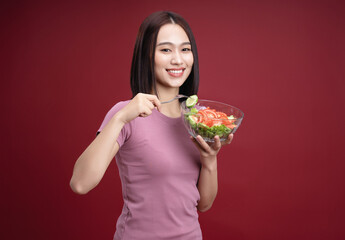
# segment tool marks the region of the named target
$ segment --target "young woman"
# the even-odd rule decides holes
[[[217,135],[214,144],[208,144],[199,136],[195,139],[189,136],[183,125],[181,114],[180,104],[178,100],[162,105],[161,101],[170,100],[178,94],[192,95],[197,93],[199,80],[197,47],[192,32],[187,22],[180,16],[175,13],[162,11],[154,13],[144,20],[139,30],[134,50],[131,73],[131,85],[133,96],[131,100],[117,103],[107,114],[98,131],[98,135],[78,159],[75,165],[71,182],[71,187],[76,193],[85,194],[95,187],[101,180],[110,162],[115,156],[121,180],[124,205],[122,213],[118,219],[114,239],[119,240],[132,240],[141,239],[150,240],[161,239],[198,240],[202,239],[197,210],[202,212],[208,210],[212,205],[217,193],[217,154],[222,145],[231,143],[233,135],[221,143]]]

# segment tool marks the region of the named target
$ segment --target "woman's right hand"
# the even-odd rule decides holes
[[[159,110],[160,108],[160,102],[156,95],[146,94],[142,93],[138,93],[127,105],[116,114],[121,121],[125,124],[129,122],[139,116],[142,117],[146,117],[150,115],[155,107]]]

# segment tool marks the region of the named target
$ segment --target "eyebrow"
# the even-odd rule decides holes
[[[171,42],[162,42],[158,44],[157,45],[157,46],[164,45],[175,45]],[[191,43],[189,42],[184,42],[179,45],[191,45]]]

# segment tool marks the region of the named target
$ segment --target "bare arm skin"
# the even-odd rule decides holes
[[[160,104],[158,98],[154,95],[139,93],[122,109],[114,115],[101,132],[92,142],[80,156],[75,164],[72,177],[70,181],[70,186],[75,193],[82,194],[86,194],[95,187],[96,187],[101,180],[110,163],[118,151],[119,150],[119,146],[116,140],[120,132],[124,125],[139,116],[144,117],[149,116],[152,112],[153,108],[157,107],[159,110]]]
[[[80,156],[76,162],[74,168],[72,177],[70,183],[72,190],[76,193],[81,194],[85,194],[98,185],[110,163],[119,149],[119,146],[116,140],[124,124],[118,117],[119,116],[114,115],[114,116],[105,127],[102,131],[93,141]]]
[[[204,212],[210,209],[216,197],[218,189],[217,164],[217,155],[222,146],[226,144],[230,144],[233,138],[233,134],[230,134],[228,139],[221,143],[218,136],[215,137],[215,142],[209,145],[203,140],[201,136],[197,136],[197,138],[191,138],[199,150],[200,152],[200,158],[202,166],[201,169],[198,184],[198,188],[200,195],[200,200],[197,207],[200,212]]]

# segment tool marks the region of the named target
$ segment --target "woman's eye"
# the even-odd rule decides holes
[[[189,48],[183,48],[182,51],[187,52],[192,50]]]
[[[166,52],[170,52],[170,49],[162,49],[159,51]]]

